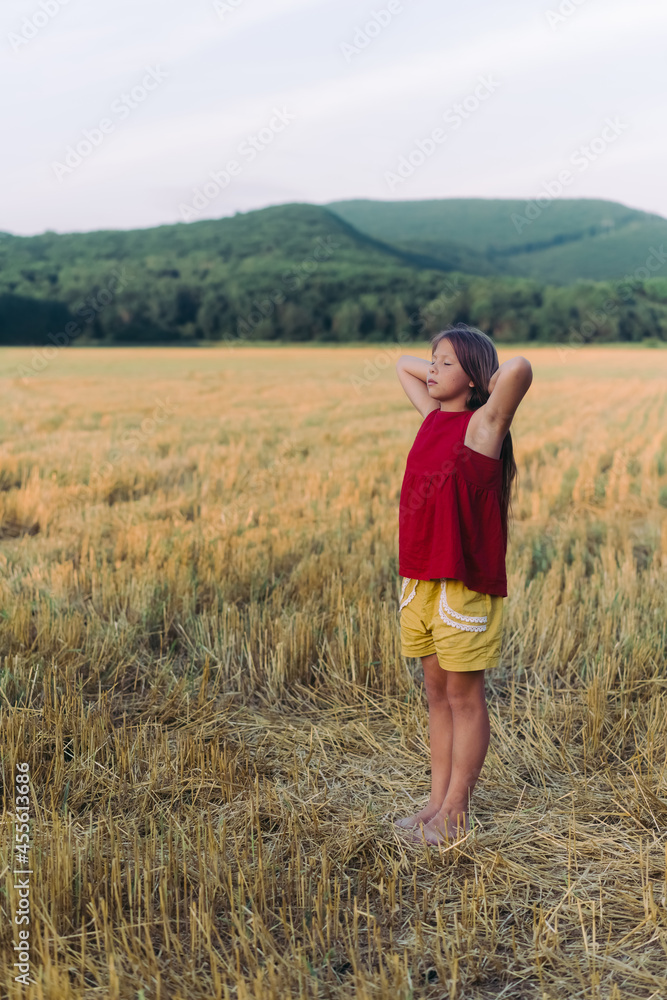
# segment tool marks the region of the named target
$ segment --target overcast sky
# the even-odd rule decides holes
[[[375,3],[326,0],[7,0],[0,7],[1,66],[4,112],[0,229],[18,234],[140,227],[221,216],[287,202],[325,203],[348,198],[409,199],[452,197],[533,199],[568,170],[564,196],[604,198],[667,216],[664,55],[667,26],[666,0],[504,0],[477,0],[467,5],[436,0],[379,0]]]

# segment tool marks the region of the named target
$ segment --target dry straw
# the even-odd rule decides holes
[[[2,481],[0,717],[4,790],[0,991],[4,997],[271,1000],[287,998],[654,998],[667,996],[666,826],[667,672],[665,353],[581,349],[563,366],[554,350],[527,350],[536,378],[513,429],[519,474],[502,666],[486,678],[493,736],[473,805],[474,832],[462,842],[438,850],[405,842],[391,824],[428,797],[428,720],[419,666],[400,657],[397,610],[397,500],[405,456],[419,424],[389,371],[359,395],[348,377],[363,369],[369,350],[316,349],[68,353],[34,385],[6,385]],[[12,781],[15,761],[30,761],[33,814],[31,951],[34,986],[23,990],[13,980]],[[88,479],[122,432],[141,423],[160,394],[171,397],[174,415],[104,476]]]

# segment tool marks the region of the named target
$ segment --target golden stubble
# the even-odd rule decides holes
[[[15,372],[31,349],[5,349],[0,356],[3,397],[0,467],[0,716],[4,789],[2,856],[2,994],[12,997],[224,998],[647,998],[667,995],[665,881],[666,775],[667,351],[620,347],[565,349],[524,346],[500,350],[500,361],[520,352],[533,363],[534,380],[512,427],[519,477],[510,544],[502,666],[487,676],[492,742],[473,803],[474,834],[440,851],[405,843],[390,822],[429,796],[428,719],[419,665],[400,656],[397,605],[398,498],[406,456],[421,421],[400,390],[393,367],[399,348],[364,346],[61,350],[37,378],[22,380]],[[15,762],[30,762],[32,813],[32,986],[21,993],[13,979],[12,787]]]

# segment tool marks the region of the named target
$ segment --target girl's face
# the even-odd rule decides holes
[[[443,338],[436,346],[432,356],[432,361],[428,370],[427,388],[431,397],[447,404],[444,408],[448,409],[450,404],[460,403],[460,409],[464,408],[471,389],[474,385],[459,363],[451,343],[447,338]]]

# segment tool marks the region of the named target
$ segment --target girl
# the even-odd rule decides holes
[[[529,360],[519,355],[500,364],[494,342],[479,329],[460,323],[433,336],[431,362],[404,354],[396,363],[397,375],[410,401],[424,417],[407,460],[400,500],[399,525],[399,574],[404,578],[399,603],[402,655],[421,658],[428,703],[431,750],[431,796],[422,810],[394,824],[416,839],[436,844],[458,832],[468,832],[470,799],[485,758],[489,740],[489,722],[485,696],[485,670],[499,663],[503,620],[503,599],[507,594],[505,562],[512,484],[517,471],[509,429],[514,415],[533,378]]]

